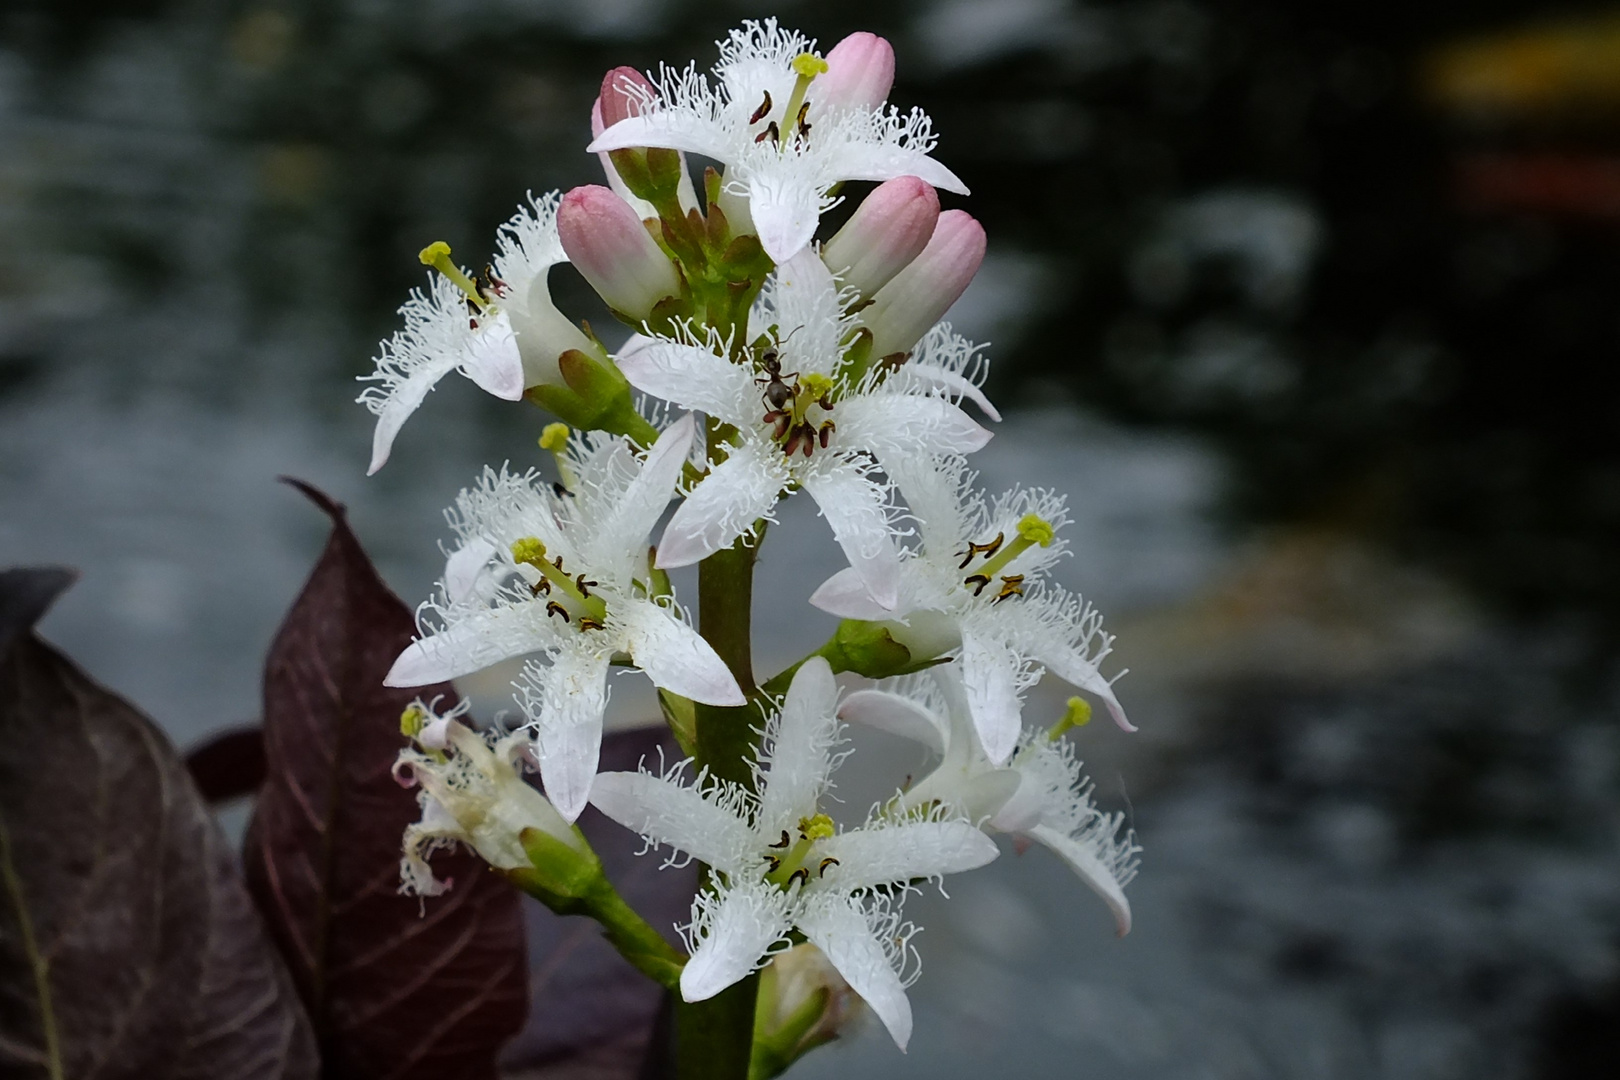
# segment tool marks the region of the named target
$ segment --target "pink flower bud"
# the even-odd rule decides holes
[[[558,213],[558,227],[562,246],[573,264],[612,309],[636,322],[647,317],[658,300],[679,293],[679,282],[672,263],[654,241],[633,209],[608,188],[589,184],[569,191],[562,199]]]
[[[822,250],[823,260],[831,270],[842,275],[843,284],[855,286],[864,297],[872,296],[922,253],[930,241],[939,218],[938,195],[930,184],[909,175],[886,181],[870,193],[847,222]]]
[[[895,55],[892,47],[886,39],[867,32],[858,32],[845,37],[824,57],[829,69],[814,81],[810,94],[811,99],[822,108],[831,107],[875,109],[885,104],[893,83],[895,70]]]
[[[638,216],[644,219],[659,216],[652,204],[634,195],[625,183],[614,165],[608,152],[599,152],[597,156],[610,186],[614,193],[624,200]],[[598,98],[593,104],[591,115],[591,127],[593,139],[600,136],[606,128],[602,113],[602,97]]]
[[[921,254],[877,293],[872,304],[860,316],[874,336],[872,356],[878,358],[909,351],[958,299],[977,272],[986,252],[986,237],[983,227],[965,211],[952,210],[940,214],[931,238]]]
[[[604,77],[598,99],[601,110],[601,118],[605,127],[610,127],[624,119],[642,114],[642,96],[656,93],[653,84],[641,73],[628,65],[611,69]]]

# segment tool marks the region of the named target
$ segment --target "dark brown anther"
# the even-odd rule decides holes
[[[553,492],[556,497],[566,497],[571,498],[575,497],[574,493],[568,489],[565,485],[558,481],[553,481],[551,486]]]
[[[989,576],[981,574],[976,574],[965,579],[964,584],[974,587],[974,596],[979,596],[987,586],[992,582]]]
[[[781,867],[781,859],[776,856],[768,855],[764,857],[768,860],[768,873],[774,873]]]
[[[804,434],[804,426],[801,425],[794,428],[784,444],[784,451],[786,456],[791,458],[798,449],[802,438]]]
[[[598,586],[600,582],[586,579],[585,574],[581,573],[575,579],[575,585],[583,597],[590,598],[589,586]]]
[[[809,100],[802,103],[796,118],[796,126],[798,138],[802,142],[808,141],[810,126],[807,120],[810,104]]]
[[[495,275],[492,265],[486,264],[482,276],[485,287],[484,291],[500,298],[509,295],[510,289],[506,282]]]
[[[790,832],[784,829],[781,833],[781,840],[768,846],[774,849],[784,849],[790,846],[791,842]]]
[[[538,596],[543,594],[549,595],[551,588],[551,584],[549,579],[542,577],[539,582],[530,587],[533,595]]]
[[[546,610],[548,617],[555,615],[561,615],[565,622],[571,622],[571,618],[567,609],[562,605],[554,601],[550,601],[547,605]]]
[[[563,556],[559,555],[554,558],[554,565],[557,570],[564,573],[564,561]]]
[[[819,442],[822,449],[827,448],[831,434],[836,428],[835,422],[827,421],[819,428]]]
[[[832,857],[828,857],[823,859],[819,865],[818,872],[818,877],[824,877],[826,871],[830,866],[841,865],[838,859]]]
[[[604,624],[600,621],[590,616],[581,617],[577,625],[581,631],[592,630],[599,630],[604,628]]]
[[[992,602],[998,603],[1015,595],[1024,596],[1023,583],[1026,576],[1021,575],[1002,576],[1003,586]]]
[[[748,121],[749,125],[757,123],[766,117],[772,109],[772,100],[768,90],[764,92],[763,100],[759,107],[752,113]]]
[[[800,882],[801,886],[807,885],[810,879],[809,869],[801,867],[789,876],[787,884],[790,885],[796,880]]]
[[[780,143],[780,136],[776,121],[771,121],[763,131],[756,135],[755,140],[756,144],[765,142],[768,137],[773,143]]]
[[[1000,531],[993,540],[985,544],[970,543],[966,553],[959,553],[964,555],[963,561],[959,565],[959,569],[966,569],[976,555],[984,555],[987,559],[993,557],[998,551],[1005,539],[1005,533]]]

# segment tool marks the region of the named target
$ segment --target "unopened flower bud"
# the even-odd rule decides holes
[[[894,79],[895,69],[895,55],[892,47],[886,39],[868,32],[857,32],[841,40],[826,56],[827,71],[815,80],[811,95],[818,107],[877,109],[887,100]]]
[[[819,948],[806,942],[776,954],[761,973],[754,1053],[764,1067],[760,1071],[765,1075],[777,1075],[803,1054],[838,1037],[863,1011],[864,1004]]]
[[[632,207],[608,188],[589,184],[566,193],[557,214],[560,240],[572,263],[615,312],[634,323],[646,319],[659,300],[679,294],[679,282],[674,266],[655,242]]]
[[[606,129],[628,118],[641,115],[647,102],[656,97],[657,89],[642,73],[627,65],[611,69],[605,76],[598,96],[592,107],[591,126],[593,140],[600,137]],[[642,148],[599,153],[598,156],[610,185],[643,219],[657,217],[658,212],[651,202],[634,194],[615,161],[616,157],[642,182],[650,180],[648,152]],[[678,165],[677,197],[683,213],[698,208],[699,204],[686,164],[685,155],[667,151],[658,151],[669,155]]]
[[[939,216],[938,196],[933,186],[918,178],[904,175],[881,184],[866,197],[846,224],[825,246],[821,255],[829,268],[841,275],[843,284],[853,286],[864,296],[871,297],[925,250],[934,232]]]
[[[931,238],[921,254],[876,294],[872,305],[860,316],[875,338],[871,355],[878,358],[907,353],[959,298],[977,272],[986,252],[986,237],[983,227],[965,211],[953,210],[940,214]]]

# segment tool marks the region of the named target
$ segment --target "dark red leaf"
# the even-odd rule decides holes
[[[664,991],[630,966],[605,940],[598,925],[584,918],[557,916],[536,902],[528,905],[531,1006],[528,1024],[503,1057],[503,1064],[525,1080],[588,1076],[594,1080],[628,1080],[662,1074],[649,1059],[660,1053],[656,1032]],[[588,807],[578,822],[598,854],[610,879],[627,902],[678,945],[673,926],[689,920],[698,867],[661,870],[662,857],[637,857],[643,846],[641,838]],[[666,728],[608,734],[603,743],[600,768],[607,771],[634,770],[643,758],[655,759],[661,747],[671,760],[679,754]]]
[[[96,1077],[100,1080],[272,1080],[305,1080],[319,1073],[313,1035],[285,971],[236,872],[231,851],[172,748],[151,722],[28,631],[73,576],[70,572],[13,570],[0,574],[0,1075],[10,1078]]]
[[[254,794],[263,782],[266,774],[263,732],[259,726],[231,729],[211,737],[187,751],[185,761],[187,769],[204,799],[212,804]]]
[[[317,1031],[327,1080],[494,1078],[496,1054],[523,1023],[527,992],[520,895],[469,852],[441,853],[434,866],[455,885],[445,896],[424,901],[398,894],[401,833],[418,816],[415,795],[396,784],[390,771],[400,746],[399,715],[417,695],[456,700],[449,684],[408,690],[384,688],[381,679],[415,632],[412,614],[379,577],[344,519],[343,508],[308,485],[291,481],[332,517],[334,528],[325,550],[274,640],[267,660],[263,719],[267,776],[247,836],[245,859],[248,881],[286,957]]]

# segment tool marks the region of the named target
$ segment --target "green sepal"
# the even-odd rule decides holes
[[[646,152],[638,148],[623,148],[609,151],[609,159],[630,193],[650,202],[654,202],[655,185]]]
[[[817,989],[774,1031],[767,1031],[763,1020],[769,1011],[775,986],[772,970],[768,964],[762,973],[748,1080],[770,1080],[783,1074],[799,1057],[830,1040],[834,1035],[813,1039],[806,1038],[821,1020],[831,999],[831,990],[824,986]]]
[[[858,384],[870,368],[873,343],[873,335],[869,329],[862,327],[858,331],[840,361],[838,373],[852,387]]]
[[[720,197],[722,180],[718,171],[711,166],[706,166],[704,173],[704,187],[705,203],[710,209],[711,215]]]
[[[696,756],[697,741],[695,704],[689,699],[660,688],[657,695],[661,711],[683,754],[689,757]]]
[[[560,902],[547,904],[558,910],[559,905],[577,910],[580,904],[596,892],[605,881],[602,864],[576,826],[573,830],[579,846],[557,838],[544,830],[531,827],[521,831],[519,839],[532,866],[510,872],[524,889],[546,901],[546,894]],[[536,886],[540,892],[535,892],[530,886]]]
[[[911,651],[904,645],[895,640],[885,624],[849,619],[844,619],[840,624],[828,647],[837,651],[841,663],[834,665],[842,670],[856,673],[872,679],[881,679],[901,674],[913,669],[915,665]]]
[[[641,196],[656,205],[661,205],[667,200],[678,197],[679,186],[683,175],[683,169],[680,152],[669,148],[654,147],[645,150],[645,161],[652,194]]]

